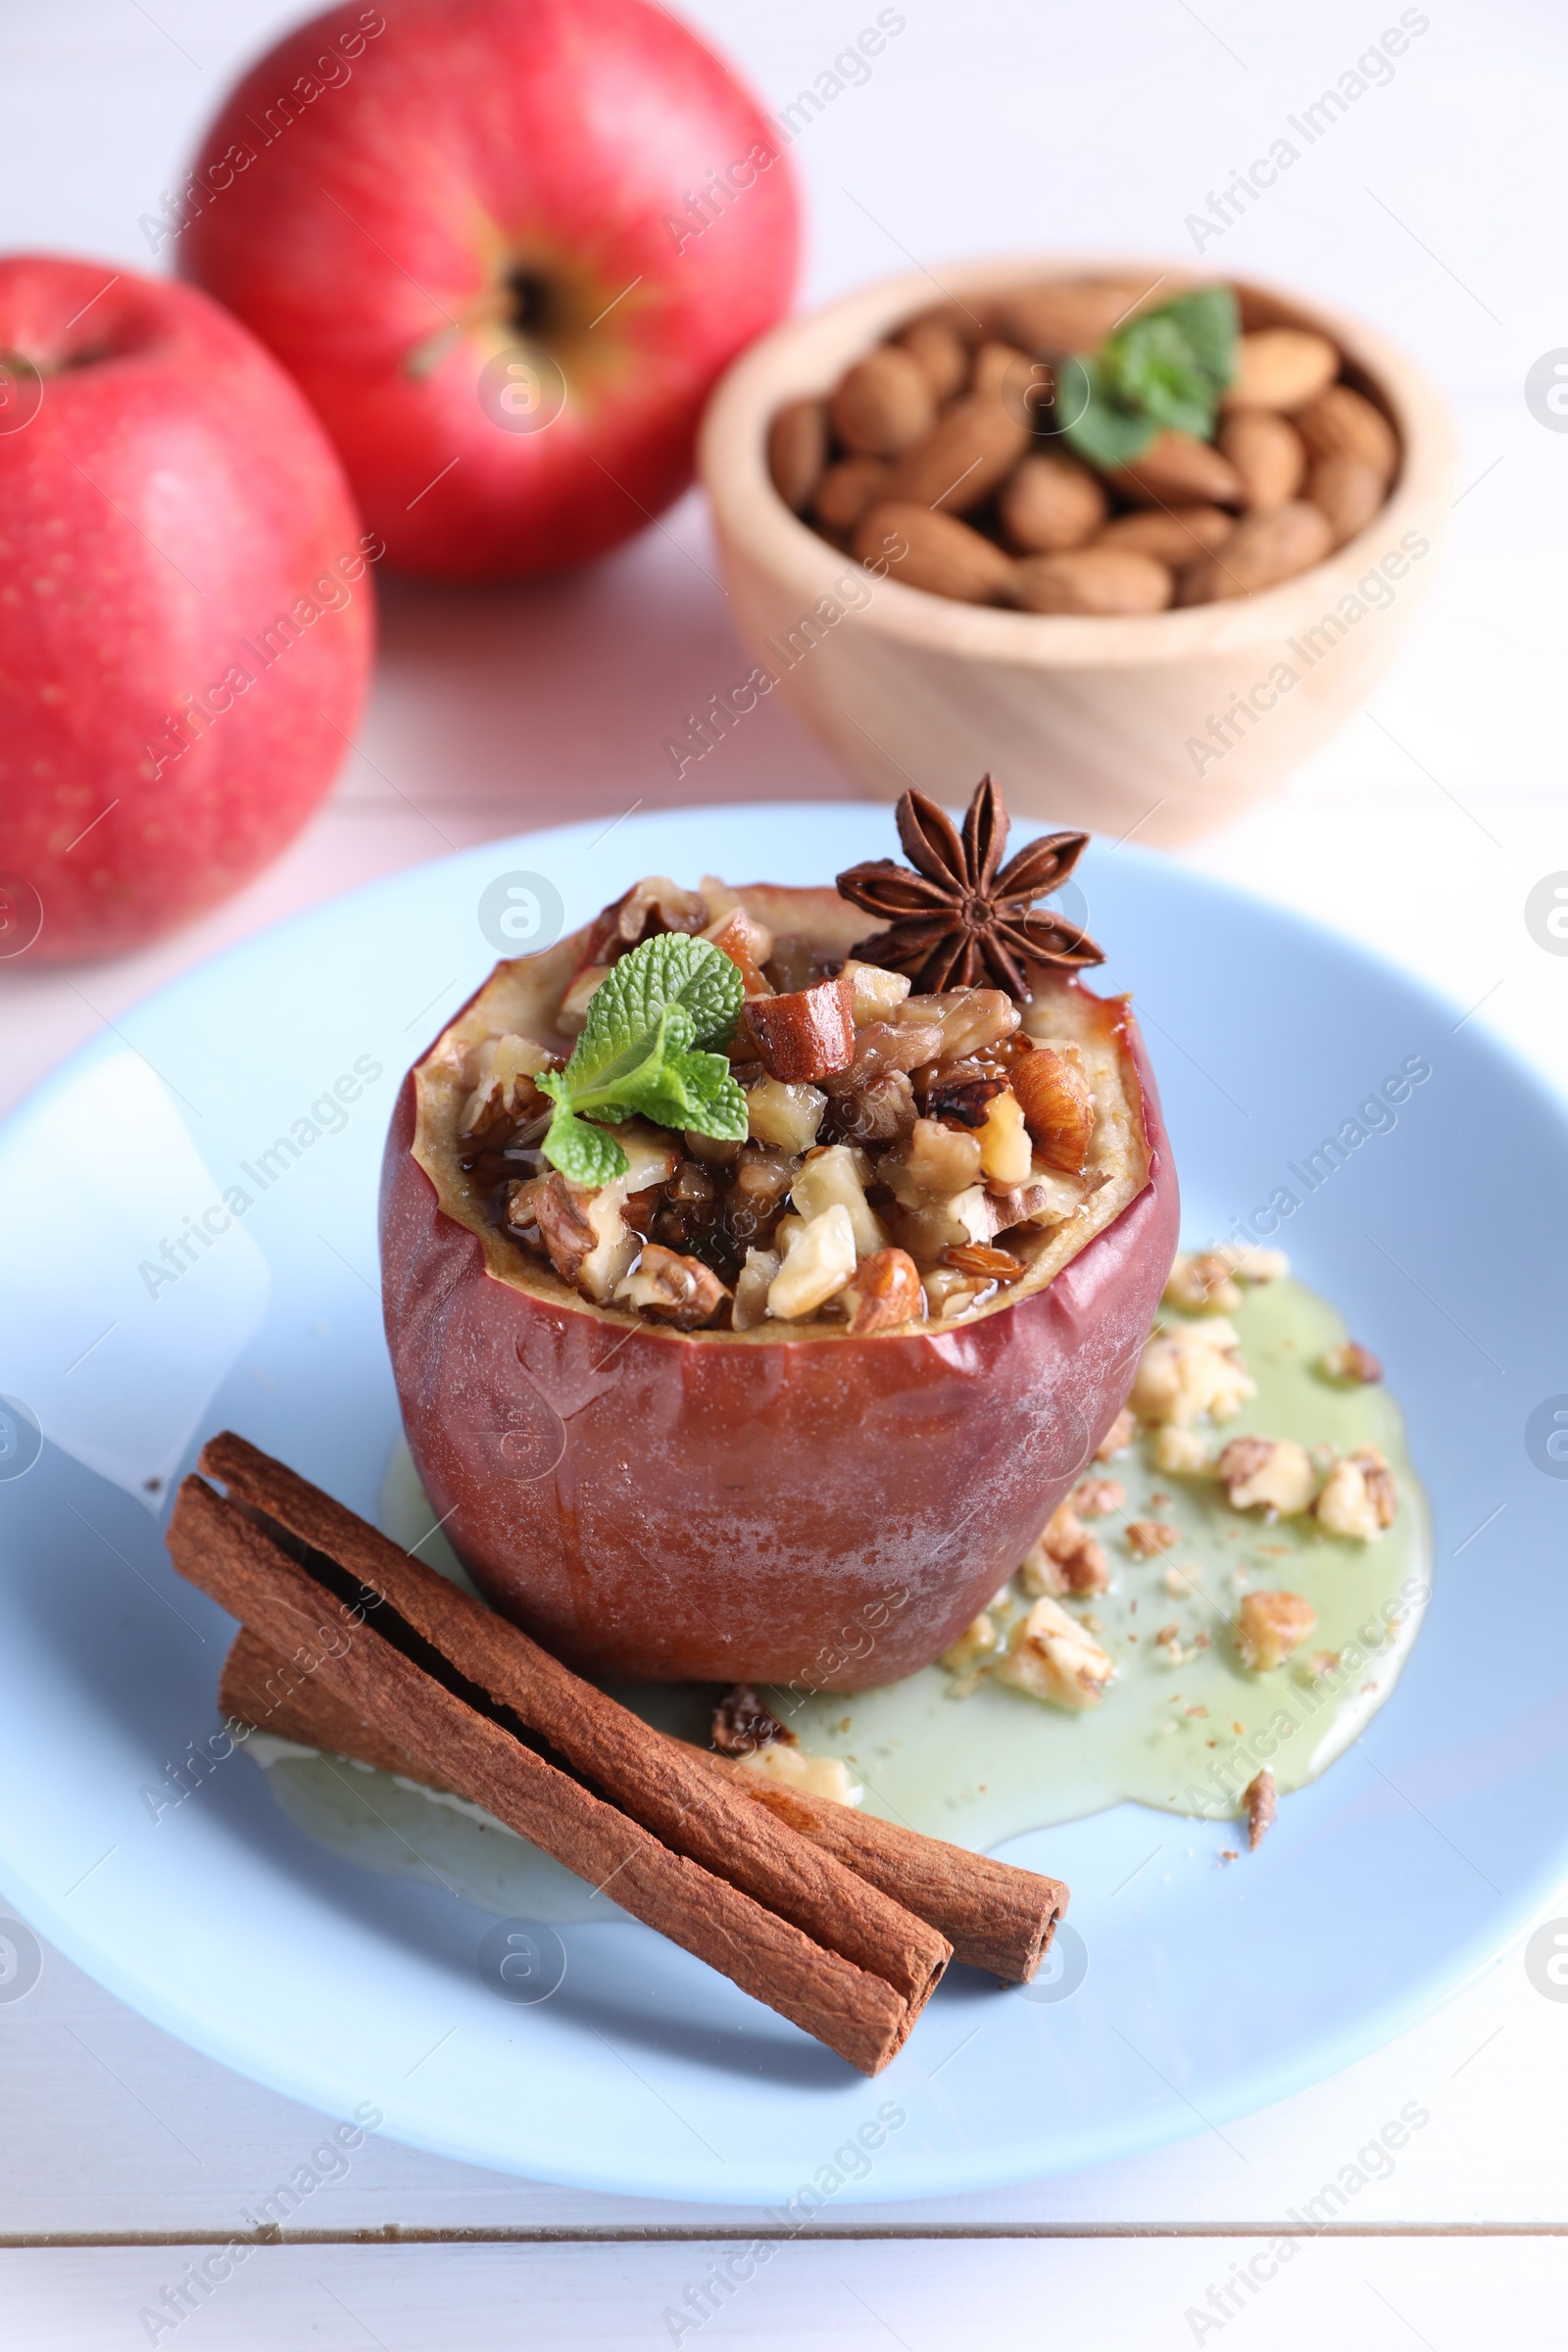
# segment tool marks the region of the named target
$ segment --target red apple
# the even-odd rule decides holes
[[[725,65],[650,0],[387,0],[386,10],[345,5],[289,34],[241,82],[204,140],[188,189],[164,225],[183,270],[229,306],[290,369],[327,426],[366,513],[400,568],[457,580],[520,576],[589,560],[642,528],[691,482],[696,425],[708,392],[730,359],[786,309],[797,272],[798,214],[790,168],[766,117]]]
[[[366,536],[334,454],[292,382],[240,325],[200,292],[98,263],[16,256],[0,262],[0,955],[31,961],[112,954],[136,947],[223,899],[277,854],[312,812],[341,764],[363,702],[375,632]]]
[[[1128,1109],[1125,1158],[1092,1213],[1062,1229],[1064,1263],[1040,1287],[1007,1292],[966,1326],[924,1325],[858,1338],[829,1323],[682,1333],[588,1301],[506,1239],[467,1188],[458,1115],[470,1090],[467,1049],[496,1033],[550,1036],[550,1013],[586,956],[587,929],[537,956],[501,963],[406,1078],[395,1106],[382,1167],[382,1310],[412,1457],[447,1537],[489,1600],[579,1670],[615,1679],[764,1683],[846,1690],[895,1681],[937,1658],[996,1593],[1086,1466],[1124,1401],[1173,1259],[1179,1225],[1178,1188],[1152,1077],[1126,999],[1102,999],[1061,973],[1034,975],[1057,1035],[1099,1038],[1114,1050]],[[841,957],[864,934],[865,914],[833,892],[749,885],[742,901],[765,925]]]

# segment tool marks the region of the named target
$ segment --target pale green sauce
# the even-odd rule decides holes
[[[842,1756],[864,1788],[864,1809],[976,1849],[1127,1800],[1212,1819],[1236,1815],[1244,1788],[1266,1762],[1282,1794],[1316,1777],[1341,1753],[1388,1697],[1416,1635],[1430,1588],[1431,1550],[1427,1506],[1410,1465],[1399,1411],[1382,1385],[1344,1387],[1313,1368],[1325,1349],[1348,1336],[1341,1318],[1321,1298],[1290,1279],[1250,1290],[1231,1319],[1257,1395],[1232,1422],[1201,1432],[1212,1451],[1229,1437],[1253,1432],[1345,1453],[1375,1445],[1393,1467],[1401,1498],[1393,1527],[1372,1544],[1328,1535],[1309,1516],[1276,1520],[1232,1511],[1217,1481],[1154,1471],[1150,1435],[1093,1472],[1126,1488],[1125,1507],[1089,1525],[1111,1560],[1109,1592],[1061,1605],[1093,1621],[1117,1672],[1099,1707],[1075,1714],[1021,1694],[986,1675],[966,1697],[939,1666],[880,1690],[801,1698],[766,1693],[808,1753]],[[500,1825],[365,1768],[346,1769],[297,1750],[271,1754],[267,1767],[280,1801],[295,1824],[357,1863],[433,1880],[501,1914],[562,1920],[624,1916]],[[1249,1673],[1238,1661],[1229,1630],[1244,1592],[1268,1587],[1302,1594],[1318,1624],[1293,1659],[1271,1673]],[[401,1444],[388,1470],[380,1513],[385,1532],[463,1583]],[[641,1714],[688,1738],[706,1739],[707,1689],[640,1685],[615,1691]],[[1180,1544],[1151,1560],[1135,1556],[1122,1531],[1139,1517],[1177,1526]],[[1031,1605],[1014,1585],[996,1614],[1005,1629]],[[1173,1598],[1163,1580],[1173,1566],[1191,1571],[1197,1592]],[[1174,1665],[1153,1637],[1175,1625],[1183,1657]],[[1314,1673],[1313,1654],[1338,1651],[1339,1663]]]

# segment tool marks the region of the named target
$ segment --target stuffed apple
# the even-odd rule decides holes
[[[1119,1414],[1176,1249],[1179,1200],[1152,1081],[1126,1000],[1097,997],[1079,977],[1102,954],[1079,929],[1034,906],[1064,879],[1086,837],[1051,835],[1002,864],[1007,820],[987,778],[960,834],[931,802],[906,794],[898,822],[913,870],[876,859],[819,890],[642,881],[587,927],[541,955],[503,962],[405,1079],[387,1141],[381,1221],[386,1328],[409,1442],[433,1507],[485,1595],[574,1665],[605,1676],[854,1689],[898,1679],[941,1654],[1015,1567]]]

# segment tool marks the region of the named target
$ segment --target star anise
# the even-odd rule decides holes
[[[1033,910],[1035,902],[1061,887],[1090,838],[1083,832],[1061,831],[1034,840],[1004,866],[1001,865],[1010,825],[998,789],[988,773],[976,789],[959,835],[942,808],[915,789],[905,793],[896,806],[897,830],[915,871],[885,858],[862,861],[837,876],[838,893],[890,925],[851,950],[856,959],[911,975],[917,991],[932,994],[988,978],[1016,998],[1028,999],[1027,962],[1075,969],[1104,961],[1103,953],[1080,927],[1056,914]]]

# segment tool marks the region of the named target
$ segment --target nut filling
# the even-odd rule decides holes
[[[1114,1007],[1060,975],[1035,970],[1040,986],[1024,1005],[999,988],[968,986],[916,995],[907,977],[834,952],[833,941],[774,931],[720,884],[690,894],[653,877],[598,919],[577,964],[531,1005],[536,1035],[461,1020],[426,1067],[457,1108],[455,1148],[466,1223],[484,1222],[515,1260],[552,1273],[590,1302],[677,1330],[787,1331],[823,1321],[857,1335],[956,1322],[1039,1286],[1142,1187],[1141,1126]],[[623,938],[628,905],[662,926],[672,915],[738,964],[748,993],[727,1055],[745,1103],[746,1136],[718,1138],[635,1116],[612,1128],[627,1166],[606,1185],[581,1186],[548,1163],[541,1149],[553,1102],[537,1081],[562,1071],[595,984],[636,941]],[[505,965],[470,1012],[500,1016],[516,991]]]
[[[1080,932],[1028,905],[1066,874],[1085,837],[1054,835],[1002,865],[1007,821],[987,778],[960,836],[929,802],[899,811],[919,875],[883,861],[841,877],[839,892],[644,879],[558,949],[502,965],[418,1067],[416,1152],[447,1212],[480,1236],[490,1273],[535,1293],[565,1290],[600,1313],[686,1334],[869,1336],[964,1323],[1040,1290],[1146,1186],[1150,1170],[1141,1093],[1122,1003],[1088,991],[1076,968],[1101,954]],[[910,884],[916,911],[866,937],[862,907]],[[939,908],[934,927],[919,911],[921,890]]]

